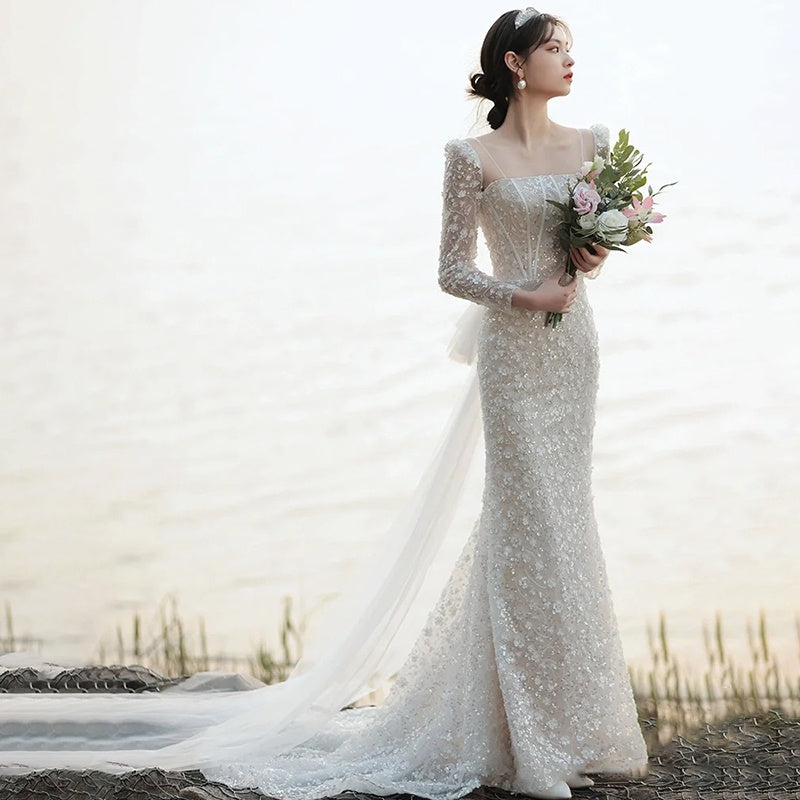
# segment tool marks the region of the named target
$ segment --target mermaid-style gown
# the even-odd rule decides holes
[[[471,139],[454,139],[446,142],[439,280],[442,290],[477,303],[482,313],[477,339],[477,372],[485,447],[485,479],[481,512],[446,584],[382,706],[342,710],[320,725],[315,735],[281,752],[266,752],[204,766],[205,775],[232,785],[257,787],[268,795],[289,800],[311,800],[351,789],[376,794],[408,793],[437,800],[454,800],[483,785],[513,790],[545,789],[574,772],[609,772],[639,776],[647,773],[647,752],[638,721],[595,520],[591,486],[592,446],[599,367],[597,337],[582,272],[575,301],[556,329],[543,326],[545,313],[511,307],[511,292],[522,283],[539,282],[563,270],[565,254],[554,233],[560,212],[545,200],[566,198],[566,184],[574,173],[500,178],[482,190],[481,162]],[[475,267],[477,228],[482,228],[492,260],[492,277]],[[608,129],[594,124],[595,150],[607,154]],[[9,757],[0,726],[0,766]]]

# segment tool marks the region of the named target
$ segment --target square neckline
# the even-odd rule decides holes
[[[494,185],[503,181],[528,180],[539,178],[552,178],[568,176],[577,176],[579,170],[574,170],[574,171],[562,173],[542,173],[524,176],[505,176],[495,179],[488,184],[480,192],[481,197]]]
[[[530,175],[520,176],[502,176],[493,180],[484,187],[482,186],[483,182],[483,165],[476,147],[472,143],[473,137],[463,139],[467,142],[475,157],[479,168],[481,179],[481,185],[480,196],[482,196],[493,186],[501,181],[530,180],[537,178],[548,177],[552,178],[568,176],[576,176],[580,171],[580,166],[576,169],[571,171],[559,173],[538,173]],[[598,147],[597,139],[594,130],[589,127],[591,133],[594,146],[594,153],[596,158]],[[583,139],[581,132],[586,129],[577,129],[582,143]]]

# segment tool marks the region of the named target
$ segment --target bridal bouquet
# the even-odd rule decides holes
[[[551,200],[546,201],[563,210],[564,218],[559,224],[557,236],[568,251],[566,272],[572,279],[577,269],[569,252],[569,247],[585,247],[597,243],[610,250],[621,250],[640,241],[652,241],[652,224],[661,222],[666,215],[653,210],[654,197],[677,182],[666,184],[655,192],[648,185],[648,194],[645,198],[639,190],[647,183],[647,167],[639,167],[644,156],[629,143],[628,131],[622,129],[607,161],[598,155],[592,162],[586,161],[576,175],[577,182],[570,189],[570,199],[567,204]],[[563,314],[558,312],[547,312],[545,326],[556,328]]]

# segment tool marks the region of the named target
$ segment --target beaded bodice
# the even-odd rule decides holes
[[[439,284],[445,292],[494,308],[509,308],[514,288],[531,281],[538,283],[562,269],[566,262],[566,252],[555,235],[561,216],[561,210],[549,203],[549,199],[566,202],[570,185],[574,183],[580,164],[574,172],[498,178],[483,188],[481,160],[472,139],[451,139],[445,145],[442,227],[439,264]],[[607,157],[609,144],[608,127],[595,123],[591,128],[596,152],[585,154],[588,161],[598,154]],[[478,227],[482,230],[490,254],[493,274],[488,275],[476,267]],[[595,278],[601,268],[580,275]]]

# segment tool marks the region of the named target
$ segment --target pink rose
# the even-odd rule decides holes
[[[576,186],[572,194],[575,207],[579,215],[583,215],[595,212],[601,199],[595,187],[594,182],[588,183],[584,181],[580,181]]]

